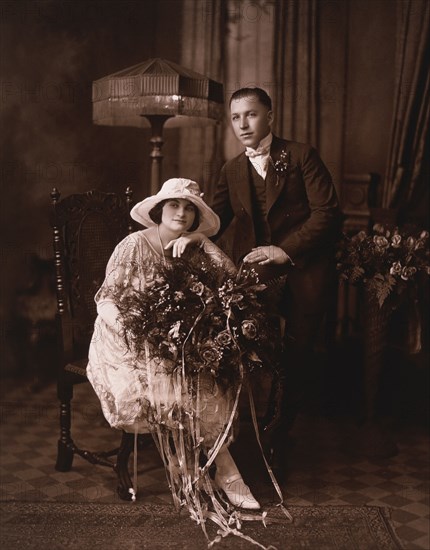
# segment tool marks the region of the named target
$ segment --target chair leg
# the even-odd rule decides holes
[[[132,495],[129,490],[132,488],[132,483],[128,469],[128,464],[130,455],[133,449],[134,439],[134,434],[125,432],[123,432],[122,435],[121,445],[118,451],[117,460],[116,464],[114,468],[118,476],[118,481],[117,492],[120,498],[128,501],[132,500]]]
[[[74,456],[74,447],[70,432],[71,424],[71,407],[70,400],[60,402],[60,439],[58,440],[57,461],[55,467],[55,469],[62,472],[66,472],[71,470]]]

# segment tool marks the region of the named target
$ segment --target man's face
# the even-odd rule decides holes
[[[236,136],[243,145],[255,149],[263,138],[270,132],[270,125],[273,120],[273,113],[264,105],[259,101],[257,96],[251,95],[250,96],[233,100],[230,107],[231,113],[231,120],[233,129]]]

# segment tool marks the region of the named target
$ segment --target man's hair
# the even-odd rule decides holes
[[[175,200],[173,199],[166,199],[157,203],[148,213],[150,218],[158,225],[162,222],[162,210],[165,204],[170,200]],[[196,205],[191,203],[194,208],[195,213],[195,217],[193,223],[187,231],[195,231],[199,227],[200,223],[200,212]]]
[[[270,97],[267,92],[260,88],[256,87],[246,87],[237,90],[233,93],[230,99],[229,105],[231,108],[231,105],[234,100],[238,100],[244,98],[248,98],[252,96],[257,98],[260,103],[264,105],[270,110],[272,110],[272,101]]]

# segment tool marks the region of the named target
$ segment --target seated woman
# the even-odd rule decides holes
[[[185,500],[189,508],[195,511],[201,508],[195,497],[201,486],[215,503],[209,475],[195,485],[195,477],[199,475],[198,459],[182,434],[193,430],[193,441],[202,442],[203,447],[216,463],[215,485],[223,491],[232,505],[250,510],[260,509],[259,504],[242,478],[227,446],[232,439],[233,420],[236,415],[234,392],[218,384],[216,378],[206,374],[200,375],[197,391],[190,391],[192,384],[185,380],[142,341],[140,347],[145,352],[137,354],[129,342],[137,335],[127,334],[123,322],[123,299],[133,293],[142,292],[153,287],[165,266],[180,269],[188,255],[205,253],[213,263],[234,275],[237,269],[224,253],[207,238],[217,233],[220,219],[204,202],[198,184],[188,179],[174,178],[165,182],[159,192],[135,205],[130,216],[147,228],[130,235],[118,244],[107,265],[105,280],[95,297],[98,315],[89,352],[88,377],[100,400],[104,415],[112,427],[135,433],[152,432],[166,467],[175,501],[182,505]],[[187,237],[193,232],[199,232],[199,246],[190,246],[184,259],[183,250],[193,241]]]

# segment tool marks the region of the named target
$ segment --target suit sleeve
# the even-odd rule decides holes
[[[216,241],[226,230],[233,219],[234,215],[230,200],[226,170],[226,165],[224,165],[221,171],[220,176],[212,202],[211,206],[212,208],[220,218],[220,230],[212,239]]]
[[[337,195],[330,174],[314,148],[309,147],[304,150],[300,166],[310,211],[310,215],[298,229],[288,234],[282,241],[280,245],[293,261],[308,252],[335,240],[339,225],[340,213]]]

